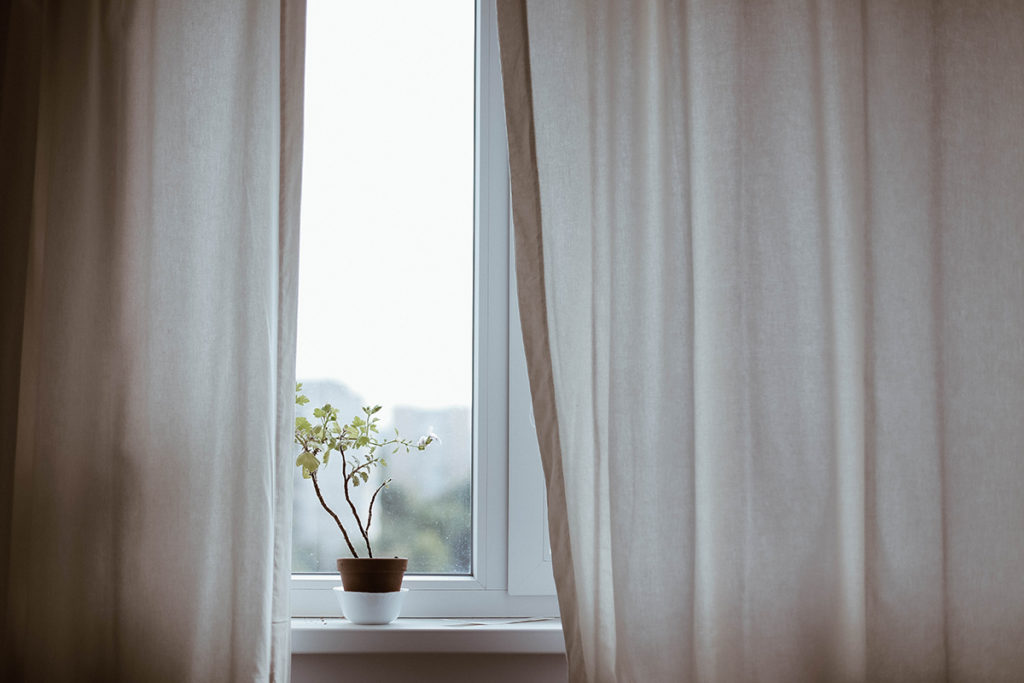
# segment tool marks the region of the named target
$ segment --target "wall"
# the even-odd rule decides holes
[[[345,681],[372,681],[376,683],[403,683],[409,681],[420,683],[538,683],[564,683],[568,680],[565,655],[537,654],[423,654],[417,653],[383,654],[374,653],[365,655],[329,654],[292,655],[292,683],[315,683]]]

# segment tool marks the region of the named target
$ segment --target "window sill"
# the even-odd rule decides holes
[[[403,618],[384,626],[370,626],[358,625],[341,618],[293,618],[291,624],[292,654],[397,653],[452,653],[561,654],[565,652],[561,622],[558,618],[508,619],[445,619]]]

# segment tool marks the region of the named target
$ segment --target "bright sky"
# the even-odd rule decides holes
[[[434,2],[419,0],[358,1],[342,0],[308,0],[305,121],[300,266],[297,375],[300,380],[331,378],[346,384],[370,403],[432,407],[471,404],[472,376],[474,3],[470,0]]]

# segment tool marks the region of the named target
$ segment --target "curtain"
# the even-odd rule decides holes
[[[159,2],[15,0],[0,7],[0,109],[3,315],[0,367],[0,497],[0,607],[4,613],[0,678],[7,680],[231,681],[288,679],[290,659],[287,583],[290,566],[290,442],[294,373],[294,337],[302,109],[304,2]]]
[[[1024,679],[1024,238],[1024,3],[990,1],[650,2],[542,2],[499,2],[499,27],[509,138],[520,307],[538,432],[547,482],[553,558],[573,681],[1008,681]]]

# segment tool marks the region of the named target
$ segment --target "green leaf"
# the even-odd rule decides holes
[[[305,479],[309,479],[311,478],[311,474],[307,468],[303,467],[302,470],[302,477]]]
[[[301,383],[296,383],[296,389],[295,387],[296,392],[297,392],[301,391],[303,384]]]
[[[358,487],[360,483],[359,479],[356,475],[351,475],[350,477],[353,487]]]
[[[296,418],[295,422],[296,428],[303,431],[307,431],[311,429],[311,424],[307,418],[301,416]]]
[[[301,406],[309,403],[310,399],[303,395],[297,395],[296,398],[296,404]]]
[[[330,450],[328,450],[324,452],[322,457],[323,461],[323,465],[326,466],[328,463],[329,458],[330,454]]]
[[[315,418],[322,418],[324,415],[324,410],[321,408],[316,408],[313,410],[313,414]]]
[[[359,473],[362,478],[362,480],[365,484],[367,482],[369,477],[368,476],[367,472],[365,470]]]
[[[319,468],[320,464],[319,460],[311,453],[305,451],[299,455],[296,460],[296,465],[302,467],[310,472],[314,472]]]

